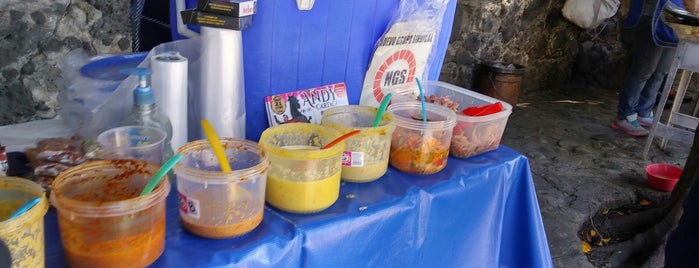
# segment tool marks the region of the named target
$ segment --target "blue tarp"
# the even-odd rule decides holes
[[[531,267],[553,267],[527,158],[507,147],[501,146],[497,150],[466,159],[449,158],[447,168],[433,175],[425,176],[405,174],[392,168],[377,181],[363,184],[342,183],[339,200],[326,210],[312,214],[293,214],[266,207],[262,223],[256,229],[241,237],[221,240],[203,239],[189,233],[182,227],[179,217],[176,190],[172,190],[167,201],[166,251],[151,267],[221,267],[225,266],[256,267]],[[63,267],[63,254],[60,242],[55,210],[51,209],[45,217],[47,267]]]

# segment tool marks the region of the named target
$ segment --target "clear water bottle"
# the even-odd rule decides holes
[[[133,90],[133,107],[131,111],[119,124],[121,126],[136,125],[156,127],[161,129],[167,133],[167,135],[164,146],[163,159],[163,163],[175,155],[171,145],[172,133],[172,126],[168,117],[164,114],[158,111],[151,88],[147,81],[147,76],[151,74],[151,70],[147,68],[130,68],[119,70],[123,73],[133,75],[138,75],[139,79],[139,85]]]

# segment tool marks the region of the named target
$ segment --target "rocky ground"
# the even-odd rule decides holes
[[[614,208],[629,204],[637,204],[643,200],[650,200],[651,204],[668,197],[669,193],[658,191],[648,186],[644,170],[645,165],[654,162],[674,163],[683,166],[689,154],[689,146],[671,142],[663,150],[656,145],[652,146],[647,160],[642,159],[642,151],[647,138],[634,138],[610,127],[611,120],[616,114],[617,95],[614,90],[569,87],[561,90],[522,92],[517,106],[509,118],[502,144],[517,150],[528,157],[530,163],[547,237],[555,267],[600,267],[590,263],[581,249],[581,240],[578,233],[582,225],[600,210]],[[694,105],[689,103],[683,106]]]

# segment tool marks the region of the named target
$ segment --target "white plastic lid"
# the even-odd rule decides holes
[[[418,130],[439,130],[452,129],[456,123],[456,115],[454,111],[440,105],[431,103],[425,103],[425,113],[427,116],[427,122],[425,123],[422,119],[422,105],[418,102],[402,102],[389,105],[390,106],[386,109],[393,114],[396,126],[406,128]]]

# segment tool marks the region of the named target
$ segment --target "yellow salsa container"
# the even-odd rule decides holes
[[[25,267],[44,267],[45,263],[44,222],[44,216],[47,211],[49,206],[43,187],[36,183],[27,179],[15,177],[0,177],[0,239],[8,248],[10,252],[10,267],[14,268]],[[8,220],[9,216],[23,205],[37,197],[41,197],[41,201],[25,212],[13,218]],[[8,260],[0,260],[0,266],[2,266],[3,262]]]
[[[345,147],[345,142],[343,141],[330,148],[324,149],[319,149],[341,135],[341,133],[331,128],[308,123],[290,123],[274,126],[267,129],[262,133],[259,143],[268,155],[271,163],[267,178],[267,183],[265,199],[272,206],[283,211],[295,213],[314,213],[328,208],[338,199],[341,176],[341,157]]]
[[[342,180],[349,182],[360,183],[370,182],[379,178],[385,174],[388,168],[389,154],[392,135],[395,128],[394,118],[391,112],[385,112],[382,116],[377,127],[372,126],[376,116],[378,108],[374,107],[358,105],[345,105],[327,109],[323,113],[321,125],[333,128],[343,133],[345,133],[355,130],[360,130],[360,133],[347,139],[346,142],[346,147],[342,157],[342,170],[341,174]]]

